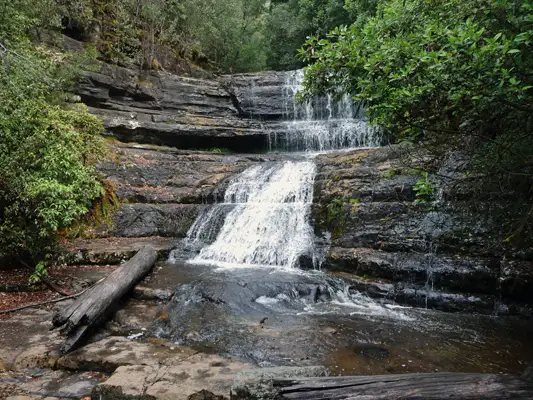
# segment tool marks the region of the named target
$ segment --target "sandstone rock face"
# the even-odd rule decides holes
[[[207,149],[215,147],[247,152],[260,152],[268,149],[270,138],[281,127],[263,120],[278,120],[284,117],[283,87],[286,73],[268,73],[227,76],[209,80],[185,77],[159,72],[154,72],[141,76],[135,71],[99,62],[95,71],[88,72],[78,91],[82,101],[90,107],[90,111],[102,118],[107,134],[122,141],[174,146],[183,149]]]
[[[181,77],[156,71],[143,75],[121,67],[99,64],[97,71],[89,72],[78,93],[94,114],[102,117],[107,134],[121,141],[110,143],[112,157],[98,168],[115,186],[120,202],[113,219],[94,231],[94,236],[101,238],[183,238],[198,215],[211,203],[221,200],[229,178],[255,163],[273,160],[283,156],[223,153],[224,149],[249,153],[265,152],[274,143],[284,143],[292,107],[291,72],[271,72],[220,76],[209,80]],[[315,188],[314,222],[319,233],[332,232],[332,238],[325,266],[330,270],[349,271],[363,279],[370,277],[382,280],[387,289],[371,285],[373,291],[412,304],[424,306],[434,303],[436,308],[455,309],[461,304],[483,312],[499,311],[529,313],[523,305],[532,299],[533,275],[529,260],[503,254],[490,235],[495,229],[481,204],[474,210],[469,209],[469,191],[446,186],[445,178],[455,174],[453,158],[442,165],[439,174],[444,182],[436,182],[438,198],[429,207],[412,204],[416,197],[413,187],[420,176],[412,167],[404,165],[397,147],[326,154],[317,158],[318,172]],[[78,254],[91,254],[95,260],[94,251],[78,248]],[[451,300],[443,294],[459,295]],[[507,305],[498,304],[501,295]],[[108,260],[109,251],[101,256]]]
[[[530,261],[504,256],[491,233],[498,232],[480,203],[475,210],[470,207],[468,191],[460,191],[437,177],[431,177],[436,193],[430,204],[413,204],[416,197],[413,187],[420,176],[412,166],[406,167],[401,146],[353,151],[340,154],[328,154],[317,157],[318,172],[315,184],[314,215],[318,233],[323,234],[328,230],[331,234],[331,244],[325,265],[329,270],[346,271],[366,279],[378,279],[383,286],[369,285],[377,296],[395,298],[400,302],[449,310],[460,309],[472,309],[478,311],[529,314],[528,303],[533,292],[533,272]]]
[[[288,110],[292,109],[291,99],[288,93],[284,93],[284,87],[291,72],[265,72],[261,73],[228,75],[223,76],[219,79],[232,96],[233,102],[240,116],[251,118],[258,120],[280,120],[288,117]]]
[[[86,241],[77,241],[68,246],[67,262],[74,264],[118,263],[130,257],[145,243],[153,244],[162,257],[168,256],[170,249],[176,245],[177,239],[184,238],[198,215],[213,203],[222,200],[227,183],[232,176],[254,164],[279,159],[279,154],[255,155],[177,150],[173,148],[151,145],[135,145],[110,141],[108,159],[98,166],[98,171],[113,185],[120,204],[109,220],[94,228],[89,234],[92,240]]]

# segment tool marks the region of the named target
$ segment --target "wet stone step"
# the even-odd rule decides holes
[[[175,238],[159,237],[155,237],[135,238],[119,237],[85,240],[78,240],[68,243],[66,247],[67,251],[64,262],[71,265],[118,264],[131,258],[140,249],[146,245],[152,246],[158,253],[160,259],[166,259],[171,251],[175,246],[177,241]]]

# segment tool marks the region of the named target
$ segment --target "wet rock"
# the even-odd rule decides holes
[[[66,247],[65,262],[72,265],[85,265],[98,264],[102,265],[109,264],[119,264],[131,258],[145,245],[149,245],[155,249],[158,253],[160,258],[166,259],[168,255],[176,243],[176,239],[159,237],[138,238],[114,237],[100,239],[84,240],[77,240],[69,242]]]
[[[390,351],[384,348],[366,344],[364,345],[356,346],[354,349],[355,353],[368,358],[379,361],[387,359],[390,355]]]
[[[137,285],[134,289],[132,294],[134,298],[141,300],[169,300],[173,295],[172,291],[168,290],[151,288],[140,285]]]
[[[309,367],[281,367],[265,368],[254,370],[246,370],[239,373],[235,376],[231,390],[232,396],[231,398],[237,400],[252,400],[257,399],[266,400],[271,399],[273,400],[277,398],[277,393],[272,386],[272,380],[278,378],[288,379],[292,378],[319,377],[328,376],[328,372],[326,368],[321,366],[313,366]]]
[[[221,81],[224,82],[226,87],[232,96],[234,103],[238,108],[239,114],[244,117],[266,120],[278,120],[283,118],[287,112],[285,105],[285,99],[283,93],[283,87],[290,72],[263,72],[255,74],[246,74],[226,75],[221,77]],[[287,107],[292,110],[292,104]]]
[[[533,364],[527,368],[521,376],[524,379],[528,380],[533,381]]]
[[[199,214],[211,206],[207,204],[221,201],[230,178],[253,164],[278,159],[280,155],[242,155],[193,151],[184,151],[165,147],[123,144],[114,142],[110,145],[110,155],[107,161],[100,164],[97,168],[115,189],[119,204],[112,215],[87,232],[96,238],[119,237],[159,237],[184,238]],[[110,263],[114,261],[104,259],[96,262]]]
[[[110,236],[127,237],[138,237],[155,236],[183,238],[203,207],[198,205],[178,204],[122,204],[116,212],[114,217],[114,221]]]
[[[138,301],[140,300],[130,300],[119,310],[114,314],[113,321],[120,325],[122,329],[120,331],[125,332],[129,334],[129,331],[142,331],[148,329],[156,317],[159,305],[153,301],[154,298],[147,299],[153,293],[144,293],[146,300]],[[156,293],[159,292],[165,293],[165,291],[154,290]],[[133,294],[135,297],[136,288]]]
[[[460,158],[445,160],[441,169],[442,175],[431,177],[440,197],[429,206],[413,204],[416,197],[412,187],[420,177],[416,170],[417,160],[413,155],[408,168],[405,161],[412,154],[424,157],[401,144],[384,148],[359,150],[321,155],[317,159],[318,171],[315,183],[313,214],[318,234],[331,233],[331,246],[324,265],[325,269],[349,272],[364,278],[384,279],[396,285],[402,283],[416,294],[395,287],[397,302],[449,310],[475,310],[492,313],[497,299],[512,306],[505,312],[529,315],[526,305],[532,301],[533,283],[529,261],[504,257],[494,235],[499,229],[490,219],[489,205],[478,201],[474,210],[469,202],[473,197],[466,187],[460,191],[447,183],[462,175]],[[391,295],[375,286],[371,289],[373,297]],[[422,299],[421,293],[429,289],[430,294]]]
[[[101,163],[98,167],[102,174],[114,183],[118,196],[123,202],[138,203],[148,203],[199,204],[207,201],[212,202],[216,200],[213,196],[214,189],[222,184],[231,176],[241,171],[254,162],[261,162],[262,158],[258,156],[238,155],[212,152],[184,151],[167,147],[110,143],[110,156],[106,162]]]
[[[299,257],[297,262],[300,269],[307,270],[314,270],[315,268],[312,256],[305,254],[304,254]]]

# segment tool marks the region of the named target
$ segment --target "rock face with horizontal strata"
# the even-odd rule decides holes
[[[91,112],[100,116],[108,134],[122,141],[174,146],[183,149],[205,149],[216,147],[245,152],[260,152],[268,149],[270,135],[284,136],[283,125],[274,122],[282,119],[284,110],[282,90],[286,73],[278,72],[224,76],[211,80],[183,77],[161,72],[146,73],[141,76],[136,71],[99,62],[95,71],[87,72],[84,80],[79,86],[78,92],[83,102],[89,106]]]
[[[254,164],[277,159],[279,155],[242,155],[187,151],[183,151],[165,147],[134,145],[115,143],[110,145],[111,157],[99,166],[99,170],[114,186],[121,203],[111,226],[103,226],[95,232],[97,236],[141,237],[146,236],[184,237],[198,214],[205,208],[207,203],[213,203],[223,198],[225,187],[231,177]]]
[[[378,297],[388,296],[400,302],[420,306],[428,305],[445,310],[472,309],[477,311],[528,314],[533,292],[533,270],[529,260],[501,252],[494,236],[498,229],[491,221],[483,205],[477,202],[474,210],[469,202],[473,195],[463,188],[455,188],[436,176],[431,177],[434,187],[438,188],[438,198],[428,206],[413,204],[416,197],[413,187],[420,176],[413,168],[405,165],[404,150],[400,145],[385,148],[358,150],[342,153],[321,155],[317,158],[318,172],[315,184],[313,212],[318,232],[322,234],[327,231],[332,233],[331,245],[325,264],[326,269],[348,272],[369,280],[366,285],[370,291],[380,292]],[[463,301],[465,307],[457,307],[458,301]],[[446,176],[443,165],[440,175]],[[371,284],[376,278],[381,284]]]
[[[121,203],[112,224],[104,225],[94,233],[98,237],[184,237],[198,214],[210,203],[220,200],[229,179],[254,163],[275,159],[273,155],[235,155],[182,150],[187,149],[235,150],[249,152],[260,152],[268,149],[272,136],[283,137],[287,105],[282,91],[288,73],[278,72],[219,76],[210,80],[180,77],[164,73],[151,73],[141,76],[134,71],[101,63],[97,72],[89,72],[80,89],[82,99],[92,111],[103,118],[107,134],[126,142],[152,143],[173,146],[167,147],[112,143],[114,158],[99,166],[100,171],[115,184]],[[458,294],[469,304],[471,298],[479,311],[505,310],[497,303],[500,296],[508,303],[510,312],[529,313],[524,304],[531,300],[532,278],[529,259],[505,256],[497,251],[490,234],[492,227],[481,209],[471,213],[465,205],[471,196],[468,191],[440,194],[448,199],[430,210],[412,205],[415,198],[413,187],[419,177],[401,163],[399,153],[387,148],[324,155],[317,157],[318,171],[315,194],[315,220],[318,230],[332,230],[333,236],[326,263],[326,268],[354,273],[360,277],[371,277],[383,280],[389,296],[412,304],[426,306],[430,297],[435,300],[442,293]],[[340,208],[342,212],[342,228],[328,226],[328,214]],[[450,302],[442,300],[440,308],[445,309]],[[374,287],[376,292],[383,293],[383,287]]]

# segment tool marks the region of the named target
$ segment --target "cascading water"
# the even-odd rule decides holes
[[[232,180],[225,193],[224,203],[215,205],[212,209],[195,223],[188,235],[189,241],[209,239],[209,230],[227,205],[236,205],[225,217],[225,221],[215,241],[202,249],[191,262],[204,264],[229,265],[292,267],[298,264],[302,258],[309,264],[313,259],[313,231],[308,221],[313,194],[313,185],[315,173],[315,164],[310,161],[285,161],[287,162],[260,165],[249,168]]]
[[[396,285],[353,279],[317,271],[301,271],[299,267],[312,268],[320,263],[310,217],[316,168],[312,153],[356,147],[372,147],[380,144],[378,132],[366,126],[360,110],[346,97],[336,104],[330,97],[303,105],[295,103],[302,73],[290,73],[283,90],[287,120],[282,122],[289,134],[286,138],[283,131],[271,142],[278,150],[303,151],[310,154],[293,154],[284,161],[265,162],[246,169],[228,182],[223,202],[206,207],[189,230],[183,249],[174,253],[175,263],[169,274],[178,284],[168,307],[168,318],[158,318],[154,330],[155,335],[169,338],[175,343],[243,359],[262,367],[282,365],[326,365],[339,374],[351,373],[360,374],[392,372],[407,372],[413,367],[440,371],[448,353],[454,360],[450,365],[457,368],[455,361],[461,354],[466,363],[459,365],[468,370],[487,365],[480,356],[485,350],[495,352],[489,359],[500,363],[502,349],[512,355],[517,343],[527,343],[531,333],[517,340],[491,342],[497,320],[472,320],[470,327],[464,327],[464,318],[456,314],[434,316],[395,304]],[[490,326],[489,336],[478,336],[478,326]],[[507,319],[501,326],[501,332],[510,332]],[[433,259],[428,257],[428,271],[433,269]],[[376,301],[365,293],[381,297]],[[428,280],[428,299],[432,281]],[[212,269],[211,265],[230,268]],[[188,262],[181,262],[187,256]]]
[[[251,167],[233,179],[226,190],[224,202],[217,204],[200,215],[189,231],[184,245],[190,249],[201,251],[188,262],[200,264],[211,264],[219,266],[266,266],[287,268],[300,266],[308,268],[318,266],[320,257],[313,249],[315,238],[309,222],[309,215],[312,202],[315,167],[311,154],[306,160],[278,162]],[[297,99],[298,93],[302,90],[303,74],[302,70],[286,73],[285,84],[282,89],[285,112],[285,136],[270,138],[273,148],[288,151],[320,152],[330,150],[379,146],[380,142],[378,131],[367,124],[363,117],[360,103],[354,108],[351,97],[345,94],[340,101],[334,101],[332,96],[317,98],[313,102],[300,103]]]
[[[377,128],[368,125],[363,115],[361,102],[354,105],[351,95],[345,94],[339,100],[335,101],[332,95],[317,97],[311,101],[302,102],[298,101],[298,93],[302,92],[304,76],[303,69],[286,73],[285,84],[283,88],[283,95],[286,121],[284,123],[286,134],[280,137],[276,136],[271,142],[274,148],[278,148],[290,151],[323,151],[356,148],[375,147],[379,146],[381,141]]]

